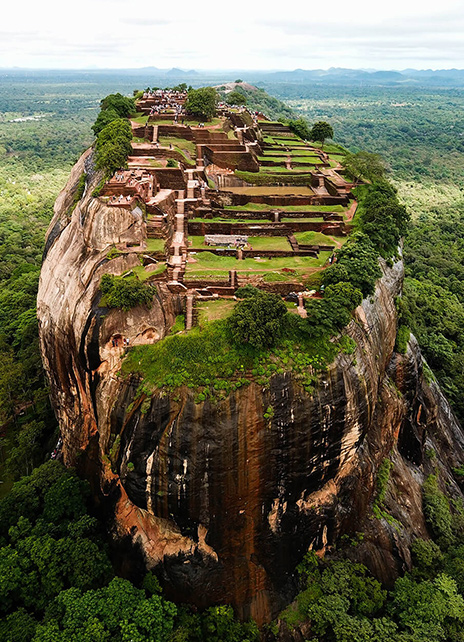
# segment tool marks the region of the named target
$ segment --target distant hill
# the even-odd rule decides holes
[[[197,76],[200,74],[194,70],[190,70],[188,71],[177,68],[172,68],[166,72],[166,75],[171,76],[182,77],[186,77]]]
[[[292,71],[281,71],[265,74],[268,81],[275,82],[333,84],[341,85],[345,84],[354,85],[390,85],[409,84],[442,86],[447,87],[454,86],[459,87],[464,86],[464,70],[455,69],[445,70],[418,70],[408,69],[400,71],[383,71],[337,68],[331,68],[327,70],[317,69],[310,70],[296,69]]]

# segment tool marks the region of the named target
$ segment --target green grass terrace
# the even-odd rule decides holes
[[[234,257],[216,255],[211,252],[202,252],[194,255],[190,254],[186,269],[185,280],[228,280],[229,270],[236,270],[239,277],[249,277],[260,276],[267,282],[278,281],[297,282],[301,284],[309,277],[320,271],[327,262],[332,253],[328,251],[320,252],[318,258],[294,256],[290,257],[280,257],[268,258],[260,257],[257,249],[256,258],[247,258],[239,261]]]
[[[245,249],[252,249],[258,251],[262,250],[273,251],[291,251],[291,247],[286,236],[248,236],[248,246],[245,246]],[[214,247],[205,243],[203,236],[189,236],[188,239],[191,243],[191,248],[193,249],[197,248],[202,249],[209,247]]]

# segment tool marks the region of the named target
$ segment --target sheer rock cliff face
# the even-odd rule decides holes
[[[157,569],[171,597],[205,606],[223,601],[234,604],[242,618],[253,616],[260,624],[272,618],[294,597],[295,567],[309,548],[324,553],[345,534],[364,533],[363,542],[350,553],[367,565],[388,585],[410,562],[408,546],[415,536],[427,536],[421,501],[421,484],[433,465],[423,454],[431,447],[438,453],[435,462],[449,480],[452,493],[461,494],[449,471],[464,462],[464,437],[438,387],[424,381],[420,351],[412,337],[406,356],[395,354],[396,319],[395,300],[402,289],[402,262],[385,267],[374,296],[356,310],[355,319],[345,331],[357,343],[353,355],[341,354],[320,378],[313,395],[305,392],[288,372],[274,376],[267,390],[254,382],[215,404],[194,402],[194,393],[185,387],[172,396],[159,392],[146,399],[137,392],[139,381],[118,378],[122,349],[113,347],[110,337],[118,333],[132,344],[163,339],[181,310],[181,301],[160,287],[151,309],[140,307],[125,313],[98,307],[98,283],[103,272],[119,274],[139,261],[130,251],[109,261],[105,257],[112,244],[125,239],[136,245],[145,236],[142,216],[116,208],[107,208],[87,192],[75,208],[72,197],[87,158],[83,155],[57,202],[42,271],[38,302],[41,344],[53,401],[61,425],[64,461],[79,467],[114,507],[114,537],[128,536],[142,549],[148,567]],[[400,524],[371,517],[379,465],[390,455],[393,464],[384,507]]]

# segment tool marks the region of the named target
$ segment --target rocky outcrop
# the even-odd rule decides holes
[[[180,299],[160,286],[151,308],[139,307],[125,313],[100,307],[98,288],[102,273],[119,273],[136,265],[137,255],[128,247],[143,244],[144,224],[139,212],[107,207],[91,196],[92,184],[75,207],[72,196],[87,157],[82,158],[74,170],[67,187],[57,201],[41,277],[38,301],[41,345],[63,438],[65,463],[77,465],[91,479],[114,509],[114,536],[130,538],[140,547],[148,567],[157,569],[170,596],[204,606],[221,601],[234,604],[242,618],[253,616],[260,623],[270,620],[295,595],[294,569],[309,548],[324,553],[344,535],[362,531],[365,538],[354,554],[388,584],[409,564],[409,544],[416,535],[427,535],[421,504],[421,484],[432,464],[423,454],[432,447],[454,493],[461,493],[451,474],[451,468],[464,462],[463,435],[437,386],[424,380],[421,355],[413,338],[405,356],[395,354],[396,320],[395,298],[401,293],[402,262],[383,268],[374,297],[363,302],[346,332],[356,345],[352,354],[342,353],[321,375],[313,393],[305,392],[289,371],[274,376],[266,389],[254,382],[216,403],[195,403],[195,392],[185,387],[170,395],[160,391],[147,398],[139,392],[139,380],[125,380],[118,375],[125,348],[118,338],[129,339],[130,345],[157,341],[165,336],[181,308]],[[373,518],[371,509],[379,466],[387,456],[394,462],[384,507],[397,521]],[[108,253],[113,246],[126,248],[120,256],[109,260]]]

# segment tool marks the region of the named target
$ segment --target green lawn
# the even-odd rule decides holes
[[[147,252],[164,252],[165,241],[164,239],[150,238],[146,240],[147,246]]]
[[[288,155],[289,154],[282,154],[282,156],[262,156],[258,157],[258,159],[260,163],[264,161],[266,161],[276,163],[280,163],[284,164]]]
[[[273,251],[271,250],[280,251],[287,251],[291,250],[291,247],[286,236],[263,236],[253,237],[248,237],[248,242],[252,247],[254,251],[264,250]]]
[[[147,271],[145,266],[142,265],[132,268],[133,273],[138,277],[140,281],[144,281],[153,276],[159,275],[165,271],[167,267],[164,262],[159,262],[155,270]]]
[[[314,231],[307,231],[305,232],[301,232],[293,234],[299,243],[309,245],[335,245],[334,241],[327,236],[322,233]]]
[[[344,213],[348,209],[340,205],[303,205],[299,206],[286,206],[280,207],[277,209],[284,211],[296,212],[300,211],[331,212],[340,213]]]
[[[250,203],[246,205],[228,206],[224,206],[224,210],[241,211],[265,211],[270,212],[277,211],[288,212],[315,211],[328,212],[343,213],[348,209],[340,205],[315,205],[317,206],[309,205],[287,206],[279,206],[272,207],[267,204]]]
[[[137,123],[145,125],[148,119],[148,115],[147,114],[143,114],[143,112],[137,112],[136,116],[131,118],[132,121]]]
[[[314,193],[310,187],[306,185],[297,185],[293,186],[289,185],[284,187],[278,186],[261,186],[239,187],[228,187],[227,190],[234,193],[247,195],[251,196],[256,195],[281,195],[312,196]]]
[[[277,236],[276,237],[258,236],[248,236],[248,243],[252,246],[253,250],[260,251],[267,250],[269,251],[274,250],[285,251],[292,250],[286,236],[281,237]],[[188,238],[192,244],[191,249],[209,247],[205,245],[203,236],[194,236],[190,235]]]
[[[228,271],[233,269],[240,273],[257,274],[265,274],[269,272],[281,270],[283,268],[289,268],[294,269],[301,275],[309,270],[311,271],[324,265],[331,253],[329,252],[321,252],[318,258],[308,257],[287,257],[265,258],[260,259],[250,258],[239,261],[234,257],[220,256],[215,255],[209,252],[203,252],[194,256],[196,263],[187,263],[187,270],[186,279],[195,278],[228,278]]]
[[[308,174],[308,182],[312,178],[310,173],[304,167],[299,173],[298,169],[287,169],[286,167],[278,166],[260,166],[260,173],[269,174],[277,174],[275,175],[283,174],[306,173]]]
[[[154,159],[148,159],[149,165],[153,167],[161,168],[165,167],[165,164],[161,161]]]
[[[296,222],[313,222],[315,223],[320,222],[324,222],[324,218],[322,217],[317,217],[313,218],[307,217],[299,218],[281,217],[281,222],[289,223]]]
[[[230,223],[241,222],[239,223],[255,224],[270,223],[270,219],[248,219],[238,216],[232,219],[217,217],[205,219],[201,218],[197,218],[189,219],[189,222],[213,222]],[[239,213],[239,211],[236,212]]]
[[[203,326],[205,322],[210,322],[225,318],[231,314],[236,303],[236,301],[232,299],[219,299],[215,300],[195,303],[199,313],[198,318],[200,326]]]
[[[189,235],[187,240],[191,243],[190,247],[195,248],[201,248],[206,247],[204,241],[204,236],[193,235]]]
[[[164,147],[169,147],[170,143],[174,148],[178,148],[183,153],[187,152],[187,156],[193,159],[196,155],[196,147],[195,143],[182,138],[178,138],[173,136],[160,136],[159,141],[160,145]]]
[[[306,156],[311,157],[320,158],[319,155],[310,148],[305,148],[301,149],[298,149],[292,150],[291,155],[294,156]]]
[[[276,209],[271,207],[267,204],[250,203],[246,205],[228,206],[224,206],[224,210],[241,211],[245,210],[256,211],[268,211],[270,212]]]
[[[329,154],[331,153],[342,154],[344,153],[343,148],[341,149],[339,145],[325,143],[322,151],[323,151]],[[312,142],[312,145],[317,148],[322,149],[321,144],[317,142]]]
[[[133,136],[132,138],[132,142],[135,143],[150,143],[151,141],[147,138]]]

